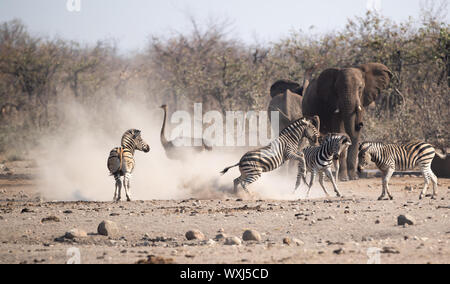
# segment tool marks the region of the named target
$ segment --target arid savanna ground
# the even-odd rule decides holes
[[[36,184],[38,179],[32,174],[35,165],[31,162],[6,163],[0,178],[0,263],[65,263],[71,257],[67,255],[68,248],[79,248],[82,263],[134,263],[153,255],[166,262],[185,263],[368,263],[368,248],[380,249],[380,263],[450,263],[450,179],[439,179],[439,194],[437,200],[418,200],[419,190],[424,180],[420,177],[394,177],[391,181],[391,188],[395,198],[393,201],[375,201],[380,193],[380,178],[363,179],[339,184],[344,198],[297,200],[288,201],[235,198],[211,200],[152,200],[115,203],[111,202],[47,202],[41,199]],[[256,230],[261,236],[261,242],[244,242],[240,245],[225,245],[224,239],[216,239],[216,235],[235,236],[241,239],[243,232],[248,229]],[[110,237],[97,234],[98,224],[104,220],[114,221],[119,229],[117,235]],[[184,233],[193,229],[199,229],[205,236],[204,240],[187,240]],[[397,217],[402,214],[411,215],[415,220],[414,225],[397,226]],[[72,239],[64,238],[65,233],[75,228],[85,231],[88,236]]]

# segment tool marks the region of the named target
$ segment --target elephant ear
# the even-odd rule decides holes
[[[289,80],[278,80],[271,86],[270,90],[270,94],[272,98],[280,94],[282,94],[289,90],[294,93],[301,96],[303,95],[303,87],[302,87],[296,82]]]
[[[387,89],[391,79],[393,73],[384,65],[379,63],[368,63],[359,66],[358,68],[362,71],[365,79],[365,87],[363,95],[363,106],[367,106],[376,100],[383,90]]]
[[[320,75],[317,80],[317,92],[319,99],[323,104],[323,107],[330,107],[332,108],[326,111],[328,112],[336,111],[335,110],[337,106],[337,96],[338,96],[335,85],[339,74],[340,70],[336,68],[331,68],[323,71]]]

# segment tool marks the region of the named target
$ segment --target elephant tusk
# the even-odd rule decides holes
[[[339,114],[340,112],[339,108],[338,110],[337,108],[334,112],[334,114]]]
[[[358,111],[362,111],[362,107],[360,106],[358,106]]]

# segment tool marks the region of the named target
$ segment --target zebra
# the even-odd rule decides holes
[[[346,134],[331,133],[325,136],[320,146],[305,147],[302,152],[302,158],[298,164],[298,170],[297,179],[294,192],[294,194],[301,184],[302,178],[307,186],[308,185],[307,197],[308,197],[316,175],[319,174],[319,183],[328,198],[329,195],[323,183],[325,173],[331,181],[335,192],[338,197],[341,197],[336,184],[339,167],[337,162],[341,153],[341,152],[346,150],[351,144],[351,138]],[[306,181],[306,172],[307,170],[311,172],[311,177],[309,185]],[[334,164],[336,168],[336,177],[333,176],[331,168],[332,164]]]
[[[412,142],[405,144],[387,144],[376,142],[364,142],[359,146],[358,163],[358,171],[361,172],[368,163],[369,160],[373,161],[382,173],[382,193],[378,200],[384,200],[386,193],[391,201],[393,198],[389,191],[388,185],[389,181],[395,170],[404,171],[419,166],[425,181],[423,189],[420,194],[419,199],[422,199],[426,194],[430,180],[430,178],[433,184],[433,190],[432,199],[435,199],[437,195],[437,178],[431,169],[431,163],[436,154],[437,155],[442,158],[446,157],[435,151],[433,146],[424,142]]]
[[[121,176],[124,176],[123,183],[127,199],[127,201],[131,201],[130,192],[130,182],[131,174],[135,166],[134,154],[135,150],[142,151],[146,153],[150,151],[149,145],[145,142],[143,140],[141,136],[141,131],[136,129],[129,129],[123,135],[121,141],[121,147],[117,147],[110,151],[110,154],[107,162],[107,166],[110,173],[114,178],[116,182],[115,184],[114,201],[120,201],[121,197],[121,191],[122,187],[121,180]]]
[[[305,136],[311,143],[316,143],[319,136],[320,120],[318,116],[314,116],[311,120],[304,118],[298,119],[281,131],[279,137],[272,141],[269,145],[256,150],[247,152],[240,160],[237,164],[224,169],[221,173],[223,175],[230,169],[239,166],[241,175],[234,180],[234,193],[237,193],[239,183],[248,194],[247,186],[258,180],[263,172],[268,172],[277,169],[288,160],[298,160],[302,158],[297,154],[299,145]]]

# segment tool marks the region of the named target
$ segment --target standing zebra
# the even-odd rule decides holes
[[[297,179],[294,192],[297,190],[301,183],[302,178],[308,186],[307,197],[308,197],[316,175],[319,174],[319,182],[323,190],[328,197],[329,195],[324,186],[323,182],[325,173],[331,181],[335,192],[338,197],[341,196],[336,185],[337,178],[332,175],[331,167],[334,162],[339,159],[339,155],[351,145],[351,138],[346,134],[335,134],[334,133],[326,135],[320,146],[306,147],[303,151],[303,159],[299,160]],[[311,172],[311,177],[309,185],[306,181],[306,172],[307,170]]]
[[[110,172],[114,177],[116,182],[115,184],[114,201],[120,201],[121,197],[121,190],[122,186],[121,181],[121,176],[124,176],[123,185],[126,193],[127,201],[131,201],[130,194],[130,182],[131,174],[135,166],[134,153],[136,149],[148,153],[150,149],[149,145],[142,139],[140,130],[130,129],[123,134],[121,142],[121,147],[117,147],[111,150],[107,163],[107,166]]]
[[[360,145],[358,158],[359,160],[358,167],[358,171],[361,171],[368,163],[369,159],[375,163],[377,167],[383,172],[382,183],[382,195],[377,199],[382,201],[387,193],[391,201],[393,198],[389,191],[388,184],[391,177],[395,170],[404,171],[419,166],[425,181],[424,186],[419,198],[422,199],[426,194],[430,178],[433,184],[433,192],[432,199],[435,199],[437,195],[437,178],[431,169],[431,163],[436,154],[440,157],[446,157],[436,152],[432,145],[422,142],[413,142],[405,144],[389,144],[369,142],[365,142]]]
[[[240,183],[244,190],[248,192],[247,186],[257,180],[263,172],[268,172],[277,169],[288,160],[298,160],[302,158],[297,154],[299,145],[299,144],[305,136],[312,143],[316,143],[319,135],[320,121],[319,117],[315,116],[311,121],[305,118],[302,118],[292,123],[282,131],[281,131],[279,136],[267,146],[253,151],[247,152],[236,165],[224,169],[220,174],[224,174],[231,168],[239,166],[241,176],[234,180],[234,192],[237,193],[238,186]]]

